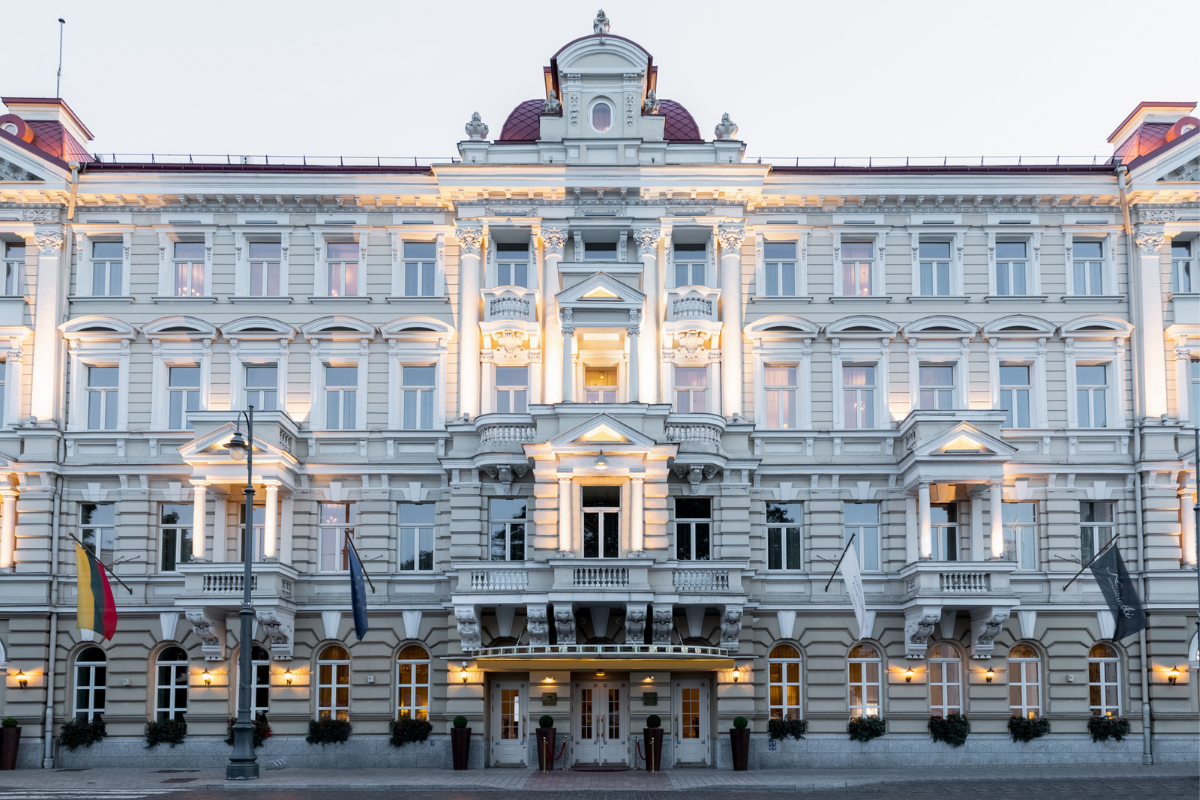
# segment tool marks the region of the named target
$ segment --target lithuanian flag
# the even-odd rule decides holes
[[[77,618],[76,628],[82,630],[92,630],[110,641],[115,633],[118,618],[113,593],[103,567],[98,563],[87,550],[75,544],[78,577]]]

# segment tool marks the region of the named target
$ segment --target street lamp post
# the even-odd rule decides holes
[[[1198,605],[1200,605],[1200,419],[1194,419],[1194,435],[1193,468],[1196,489],[1194,496],[1194,523],[1193,538],[1196,546],[1198,590]],[[1197,625],[1197,647],[1200,652],[1200,608],[1198,608]]]
[[[243,543],[244,576],[243,581],[243,598],[240,613],[240,635],[238,697],[237,719],[232,728],[234,741],[233,750],[226,768],[226,780],[253,780],[259,778],[259,769],[253,745],[253,722],[251,718],[251,659],[254,612],[251,604],[252,564],[254,555],[253,520],[253,414],[254,408],[251,404],[245,412],[238,412],[239,420],[244,416],[247,427],[247,438],[242,440],[240,428],[236,430],[228,446],[231,458],[239,461],[245,459],[247,464],[247,482],[245,488],[245,523]]]

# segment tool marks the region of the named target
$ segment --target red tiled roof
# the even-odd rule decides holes
[[[1173,127],[1171,123],[1147,123],[1140,125],[1115,151],[1114,156],[1123,163],[1156,150],[1166,142],[1166,134]]]
[[[681,103],[663,98],[660,102],[659,115],[665,117],[664,128],[664,138],[669,141],[685,142],[703,141],[698,127],[693,117]]]
[[[515,107],[506,120],[498,141],[515,142],[534,142],[540,137],[540,116],[543,112],[543,100],[536,99],[522,102]],[[683,105],[673,100],[660,100],[659,115],[664,116],[664,136],[667,141],[684,142],[703,141],[695,120]]]
[[[93,158],[79,142],[58,121],[40,120],[26,121],[35,136],[31,144],[52,156],[63,161],[91,162]]]

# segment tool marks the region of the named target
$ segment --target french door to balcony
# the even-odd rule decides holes
[[[620,549],[620,486],[582,486],[581,490],[582,496],[582,555],[586,558],[618,558]]]
[[[604,765],[628,764],[629,753],[628,730],[627,685],[623,683],[598,681],[575,684],[575,737],[574,760],[575,764]]]

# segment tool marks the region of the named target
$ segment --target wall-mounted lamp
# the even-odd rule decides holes
[[[604,677],[606,673],[602,670],[596,672],[596,676],[599,677]]]
[[[905,672],[905,677],[906,683],[911,683],[914,675],[913,670],[909,667]]]
[[[986,682],[990,684],[993,682],[994,674],[994,668],[989,667],[986,673]]]
[[[1180,673],[1178,667],[1172,667],[1168,674],[1168,683],[1172,685],[1176,684]]]
[[[736,668],[733,672],[733,681],[736,685],[739,681],[740,677],[740,673]]]
[[[601,451],[596,460],[594,466],[599,471],[605,471],[608,467],[608,463],[602,451]]]
[[[287,685],[293,685],[293,672],[289,669],[284,672],[284,678]]]
[[[211,686],[212,682],[212,676],[207,668],[203,673],[202,678],[206,686]]]
[[[26,688],[28,683],[28,679],[25,673],[21,669],[17,674],[16,678],[21,688]]]
[[[556,680],[552,677],[548,676],[543,679],[544,684],[545,683],[554,683],[555,681]]]
[[[649,676],[645,677],[643,682],[648,683],[650,683],[654,681],[654,677],[652,676]]]
[[[468,682],[468,676],[467,672],[468,666],[468,662],[462,660],[461,664],[460,675],[461,675],[462,683],[465,684]]]

